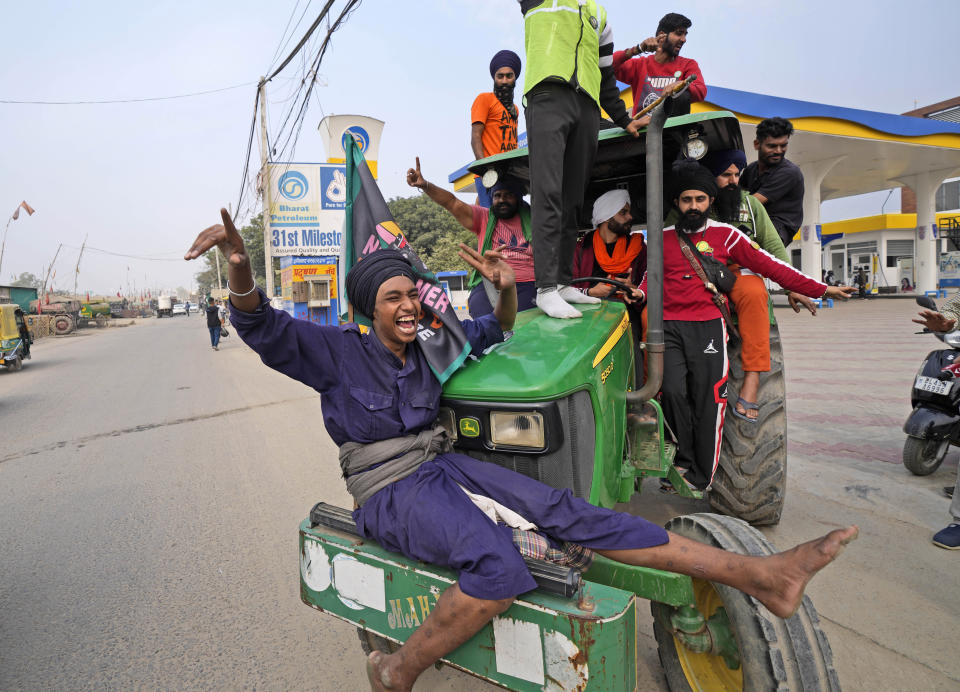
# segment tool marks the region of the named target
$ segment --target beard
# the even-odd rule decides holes
[[[493,92],[502,105],[509,110],[513,107],[513,103],[515,84],[504,84],[500,85],[494,84]]]
[[[518,203],[513,204],[506,202],[491,204],[490,211],[497,219],[506,220],[516,216],[518,209]]]
[[[732,224],[739,222],[739,212],[741,200],[741,194],[739,186],[732,184],[719,190],[714,203],[714,207],[716,211],[720,221]]]
[[[683,213],[676,224],[676,228],[688,234],[698,231],[706,222],[707,218],[705,213],[695,209],[690,209]]]
[[[663,45],[663,50],[670,58],[674,58],[678,57],[680,50],[677,46],[675,42],[671,41],[669,35],[665,37]]]
[[[626,223],[622,224],[611,218],[607,223],[607,228],[619,237],[625,237],[630,235],[632,223]]]

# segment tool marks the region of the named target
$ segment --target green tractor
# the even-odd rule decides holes
[[[609,508],[640,492],[644,477],[668,477],[681,495],[692,496],[672,465],[675,446],[656,400],[663,364],[662,276],[663,165],[683,152],[702,153],[706,147],[742,147],[739,124],[733,114],[721,112],[666,118],[659,106],[645,136],[637,139],[617,130],[602,131],[585,209],[600,192],[618,184],[630,189],[635,218],[649,218],[647,381],[635,392],[635,348],[627,310],[617,302],[583,306],[581,320],[554,320],[533,309],[519,314],[513,337],[479,360],[468,363],[445,384],[440,416],[462,452],[511,469]],[[773,616],[755,600],[728,587],[664,571],[623,565],[599,557],[585,574],[546,562],[527,561],[539,588],[517,598],[512,606],[442,662],[511,690],[634,690],[636,686],[636,627],[639,598],[650,600],[660,658],[671,690],[838,690],[831,650],[810,599],[787,621]],[[304,603],[357,626],[364,650],[394,651],[426,617],[441,592],[456,580],[455,573],[393,554],[360,537],[348,511],[318,503],[300,526],[301,596]],[[774,369],[761,380],[761,424],[742,428],[728,419],[720,468],[709,496],[714,507],[736,517],[702,513],[678,517],[666,524],[669,530],[705,543],[742,553],[769,554],[775,549],[747,522],[776,523],[784,497],[786,445],[782,359],[775,322],[770,320]],[[470,171],[490,177],[507,174],[527,178],[527,150],[523,149],[474,162]],[[728,394],[735,400],[743,372],[732,366]],[[737,348],[731,348],[731,362],[738,360]]]

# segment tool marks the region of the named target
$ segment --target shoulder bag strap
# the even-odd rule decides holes
[[[681,251],[687,259],[694,271],[701,280],[706,288],[712,295],[712,300],[720,311],[722,316],[729,327],[733,330],[733,322],[727,304],[726,296],[718,290],[716,286],[708,279],[698,258],[694,256],[694,252],[699,253],[690,241],[682,232],[674,230],[678,238]]]

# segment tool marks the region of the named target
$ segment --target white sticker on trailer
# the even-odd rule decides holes
[[[547,677],[547,683],[543,689],[547,692],[570,692],[584,689],[589,679],[589,671],[586,658],[572,641],[559,632],[551,631],[544,634],[544,643]]]
[[[544,664],[540,629],[537,624],[506,618],[495,618],[493,622],[496,666],[498,672],[516,677],[537,684],[544,684]]]
[[[384,570],[362,562],[351,556],[341,553],[333,558],[333,576],[334,584],[341,599],[346,599],[362,606],[385,612],[386,608]]]
[[[330,586],[331,580],[331,569],[329,560],[324,549],[320,543],[310,540],[304,540],[300,562],[301,573],[305,584],[312,590],[316,592],[322,592]]]

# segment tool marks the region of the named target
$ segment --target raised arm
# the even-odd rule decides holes
[[[201,232],[185,255],[186,260],[195,260],[212,248],[218,248],[228,260],[228,285],[233,323],[240,338],[259,355],[266,365],[321,392],[337,385],[341,366],[343,334],[339,328],[319,325],[303,320],[295,319],[285,312],[273,309],[263,292],[257,289],[242,238],[236,229],[228,212],[221,208],[222,223],[208,228]]]
[[[515,321],[517,310],[517,297],[514,270],[505,262],[501,252],[506,246],[497,247],[497,250],[489,250],[482,255],[462,242],[457,254],[484,277],[490,281],[499,292],[499,297],[493,313],[504,332],[512,329]]]
[[[408,169],[406,176],[407,184],[421,190],[433,201],[448,210],[465,229],[472,230],[473,224],[473,211],[470,205],[466,204],[458,199],[451,193],[425,180],[421,174],[419,157],[416,157],[416,168]]]
[[[257,308],[260,302],[253,277],[249,259],[242,238],[236,228],[227,210],[222,208],[220,212],[223,223],[211,226],[201,232],[185,255],[184,260],[195,260],[215,246],[221,251],[228,261],[228,284],[231,304],[244,312],[251,312]]]

